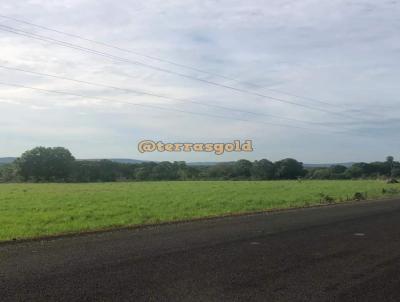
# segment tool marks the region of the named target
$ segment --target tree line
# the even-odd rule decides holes
[[[400,163],[396,161],[389,155],[384,162],[362,163],[356,163],[349,167],[339,165],[323,168],[304,168],[303,163],[291,158],[287,158],[274,162],[265,159],[257,160],[252,162],[244,159],[233,162],[205,166],[191,166],[182,161],[168,162],[119,163],[108,160],[76,160],[68,149],[60,147],[50,148],[38,147],[24,153],[11,164],[0,166],[0,182],[99,182],[132,181],[187,180],[269,180],[292,179],[343,179],[366,178],[395,178],[400,176]]]

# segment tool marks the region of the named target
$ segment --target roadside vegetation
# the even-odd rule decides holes
[[[273,162],[266,159],[257,160],[252,162],[244,159],[233,162],[204,166],[195,166],[189,165],[184,162],[148,162],[128,164],[115,162],[108,160],[76,160],[68,150],[60,147],[54,148],[38,147],[26,152],[13,163],[0,166],[0,182],[105,182],[128,181],[199,180],[274,180],[299,179],[393,179],[400,177],[400,163],[396,161],[389,155],[385,161],[369,163],[356,163],[349,167],[338,165],[322,168],[305,168],[302,163],[294,159],[288,158]]]
[[[390,184],[385,181],[371,180],[283,180],[281,181],[187,181],[130,182],[71,184],[54,183],[50,184],[0,184],[0,240],[8,240],[117,227],[165,222],[203,217],[276,209],[282,209],[357,200],[397,196],[400,191],[400,184]]]

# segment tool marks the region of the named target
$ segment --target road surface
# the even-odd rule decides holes
[[[400,301],[400,200],[363,202],[342,205],[215,219],[132,230],[123,230],[37,241],[0,244],[0,301],[216,301]]]

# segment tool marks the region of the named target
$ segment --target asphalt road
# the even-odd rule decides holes
[[[0,244],[0,301],[208,301],[380,301],[400,301],[400,200],[359,203],[208,220],[132,230],[124,230],[48,240]]]

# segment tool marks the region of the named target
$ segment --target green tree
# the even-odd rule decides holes
[[[140,164],[135,171],[135,178],[138,180],[149,180],[153,179],[152,176],[152,171],[155,166],[157,166],[157,163],[153,162],[146,162]]]
[[[394,164],[394,157],[392,156],[387,156],[386,159],[386,163],[388,167],[388,171],[389,169],[388,174],[390,175],[388,175],[389,177],[392,173],[393,168]]]
[[[356,163],[358,164],[353,164],[345,173],[348,178],[359,178],[363,176],[365,176],[366,171],[365,167],[365,163]]]
[[[317,168],[312,170],[308,173],[311,174],[308,176],[312,179],[330,179],[332,174],[331,170],[328,168]]]
[[[297,160],[290,158],[288,158],[275,162],[275,174],[276,178],[281,179],[296,179],[296,178],[304,176],[306,172],[303,167],[303,163],[297,161]]]
[[[252,178],[257,179],[266,180],[273,179],[274,177],[275,169],[274,164],[270,161],[266,159],[262,159],[254,162],[252,166],[251,172]]]
[[[252,164],[250,161],[243,159],[236,161],[233,168],[234,170],[234,174],[236,178],[246,178],[246,179],[251,177]]]
[[[233,164],[231,163],[220,163],[206,168],[206,171],[204,171],[204,178],[207,179],[229,179],[233,178],[234,172]]]
[[[394,168],[393,168],[391,173],[391,177],[396,178],[400,177],[400,168],[398,167]]]
[[[151,173],[151,178],[157,180],[173,180],[177,178],[177,173],[178,167],[170,162],[166,161],[163,161],[154,166]]]
[[[16,180],[16,169],[14,164],[13,163],[11,164],[5,164],[0,166],[0,182],[9,182],[15,180]]]
[[[38,181],[64,181],[69,178],[75,160],[69,150],[61,147],[49,148],[41,147],[37,147],[28,151],[27,151],[21,155],[21,157],[17,159],[15,163],[18,175],[20,175],[25,181],[29,180]]]
[[[334,174],[339,174],[343,173],[348,169],[345,166],[341,165],[333,165],[328,169]]]

